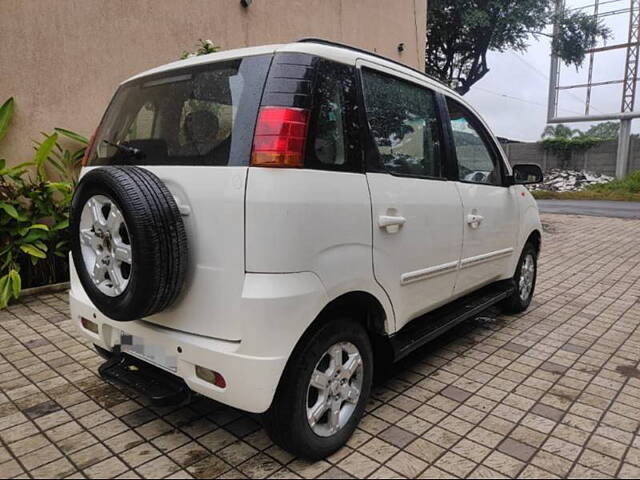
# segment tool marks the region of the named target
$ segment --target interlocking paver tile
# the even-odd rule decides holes
[[[462,457],[452,452],[448,452],[435,462],[435,466],[449,473],[459,477],[467,476],[476,466],[476,463],[468,459]]]
[[[524,443],[518,441],[511,438],[506,438],[498,447],[498,451],[502,452],[515,458],[525,463],[529,461],[535,452],[536,450],[532,447]]]
[[[101,361],[90,346],[73,331],[65,293],[27,297],[0,313],[0,473],[10,477],[28,474],[34,477],[102,477],[343,478],[368,476],[374,478],[470,476],[476,478],[604,477],[637,478],[640,474],[640,250],[640,222],[605,218],[543,215],[543,221],[554,228],[544,234],[536,296],[528,312],[513,316],[499,316],[491,312],[464,324],[393,369],[390,379],[375,385],[362,422],[345,447],[321,462],[306,463],[272,444],[255,417],[200,397],[180,408],[155,408],[134,392],[105,383],[96,372]]]
[[[408,478],[414,478],[420,474],[428,465],[428,463],[406,452],[400,452],[386,462],[387,466]]]
[[[380,433],[378,437],[400,448],[404,447],[417,437],[416,435],[401,428],[394,426],[392,426]]]

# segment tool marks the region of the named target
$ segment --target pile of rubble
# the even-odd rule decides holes
[[[590,185],[607,183],[615,179],[614,177],[585,171],[567,170],[552,169],[544,174],[544,183],[530,186],[530,190],[534,191],[538,190],[542,190],[558,192],[563,192],[580,191]]]

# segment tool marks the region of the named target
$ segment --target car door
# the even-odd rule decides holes
[[[513,255],[520,253],[513,251],[517,236],[519,210],[517,205],[515,189],[509,187],[504,181],[507,173],[501,154],[491,135],[480,119],[470,110],[454,99],[447,98],[452,139],[457,167],[457,178],[456,187],[462,200],[463,212],[463,245],[459,272],[455,288],[456,296],[464,294],[481,286],[509,275],[508,269]]]
[[[461,215],[462,208],[455,183],[446,179],[442,137],[443,133],[435,94],[417,79],[403,78],[370,64],[361,64],[363,94],[368,126],[367,178],[371,196],[373,228],[373,260],[375,277],[390,297],[396,318],[396,329],[402,328],[407,322],[448,301],[453,293],[462,241]]]

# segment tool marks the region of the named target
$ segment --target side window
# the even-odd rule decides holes
[[[458,165],[459,179],[466,182],[493,185],[501,185],[501,178],[498,160],[486,142],[488,134],[474,115],[454,100],[447,98],[447,102],[456,152]]]
[[[326,60],[319,60],[316,66],[316,76],[313,97],[313,106],[310,122],[310,128],[305,163],[305,167],[327,170],[352,171],[358,172],[362,170],[361,157],[359,146],[357,109],[355,107],[356,91],[354,83],[355,77],[353,68]]]
[[[367,69],[363,69],[364,95],[369,125],[383,166],[388,172],[401,175],[438,178],[442,176],[442,159],[440,153],[440,129],[436,112],[435,97],[433,92],[424,87]]]

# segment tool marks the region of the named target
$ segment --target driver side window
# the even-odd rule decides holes
[[[480,123],[468,110],[452,99],[447,98],[447,102],[458,163],[458,177],[460,181],[471,183],[494,185],[501,185],[501,179],[498,161],[493,152],[485,142],[486,133]]]

